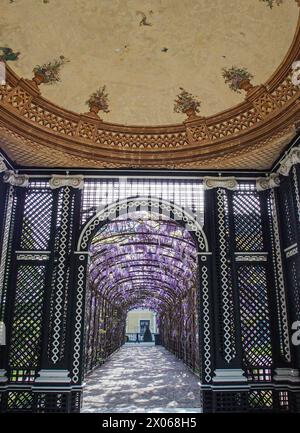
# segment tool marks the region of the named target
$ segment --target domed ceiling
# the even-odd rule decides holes
[[[173,112],[174,99],[181,86],[202,100],[201,114],[205,116],[212,115],[243,101],[244,96],[229,89],[222,77],[222,68],[234,65],[245,67],[254,75],[253,83],[264,83],[281,63],[291,44],[296,30],[299,8],[294,0],[286,0],[279,6],[274,5],[272,9],[264,2],[256,0],[60,0],[13,0],[0,0],[0,46],[7,46],[20,53],[18,60],[8,63],[20,77],[32,78],[32,68],[63,55],[70,60],[61,70],[61,81],[54,85],[43,85],[42,96],[61,106],[79,113],[88,111],[85,102],[89,95],[101,86],[106,85],[110,103],[110,112],[102,117],[107,121],[130,125],[159,125],[182,122],[185,116]],[[146,18],[142,23],[144,13]]]
[[[268,170],[297,132],[300,122],[300,87],[292,78],[294,65],[300,58],[300,39],[299,0],[154,0],[0,0],[0,59],[6,63],[6,84],[0,87],[0,146],[16,165],[42,167],[223,169],[247,169]],[[44,82],[39,81],[38,76],[32,81],[34,67],[48,64],[56,59],[65,64],[54,71],[54,83],[45,83],[45,71],[43,66]],[[99,113],[86,104],[91,95],[104,86],[108,97]],[[184,109],[174,110],[174,100],[194,104],[194,111]],[[234,71],[229,80],[228,73]]]

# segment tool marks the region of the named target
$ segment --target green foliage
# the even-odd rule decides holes
[[[42,65],[38,65],[33,69],[33,73],[43,75],[45,84],[53,84],[59,81],[60,81],[60,75],[59,77],[60,69],[64,64],[69,62],[69,60],[65,58],[62,54],[59,58],[49,62]]]
[[[201,104],[201,102],[194,96],[181,87],[180,88],[181,92],[177,95],[177,99],[175,99],[174,106],[174,112],[181,113],[186,113],[186,111],[191,109],[195,111],[195,113],[199,113]]]
[[[249,80],[253,78],[253,75],[245,68],[233,66],[230,68],[223,68],[222,71],[222,75],[224,79],[226,84],[229,84],[230,89],[236,92],[240,93],[240,85],[241,81],[245,80]]]
[[[104,112],[108,113],[109,111],[108,97],[108,93],[105,92],[106,88],[105,84],[103,87],[98,89],[96,92],[92,93],[86,103],[90,108],[94,106],[95,107],[97,107]]]
[[[271,10],[273,7],[275,3],[278,6],[283,3],[283,0],[259,0],[267,4],[270,8]]]

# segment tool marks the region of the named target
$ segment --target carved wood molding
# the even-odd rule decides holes
[[[149,163],[148,167],[153,168],[172,169],[176,168],[183,169],[235,169],[238,167],[242,169],[250,169],[255,168],[265,171],[269,169],[274,160],[278,158],[278,154],[290,143],[296,132],[294,126],[288,126],[266,138],[256,142],[252,141],[244,146],[236,146],[229,152],[214,156],[210,156],[203,157],[201,154],[195,155],[193,159],[189,161],[181,160],[175,166],[173,162],[168,160],[154,160]],[[5,149],[6,153],[11,159],[24,166],[47,167],[59,167],[66,168],[87,167],[96,169],[105,168],[113,169],[120,168],[137,168],[139,167],[133,159],[129,164],[127,160],[121,161],[113,161],[102,160],[94,155],[87,155],[86,157],[63,150],[54,149],[46,144],[41,144],[27,138],[9,130],[0,121],[0,133],[2,145]]]
[[[43,98],[38,88],[29,80],[20,78],[7,66],[7,84],[0,87],[0,124],[8,130],[15,137],[22,137],[38,146],[41,159],[49,150],[65,154],[68,161],[70,155],[79,160],[95,160],[100,167],[159,168],[197,168],[209,161],[208,166],[213,167],[217,163],[219,169],[226,166],[229,157],[235,157],[235,167],[243,168],[244,152],[289,130],[300,120],[300,86],[295,86],[292,82],[292,65],[295,60],[300,59],[300,20],[292,46],[284,61],[266,84],[249,89],[244,102],[228,110],[210,117],[194,119],[181,124],[156,127],[143,127],[129,126],[107,123],[84,114],[77,114],[61,108]],[[18,153],[18,162],[27,165],[37,165],[34,156],[28,160],[28,155]],[[16,159],[15,151],[8,150],[12,159]],[[4,140],[2,147],[6,150],[8,146]],[[274,161],[283,148],[280,147]],[[239,151],[242,157],[236,156]],[[76,162],[69,165],[76,166]]]

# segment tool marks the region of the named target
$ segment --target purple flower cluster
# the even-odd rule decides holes
[[[196,263],[197,257],[195,244],[189,232],[183,227],[174,221],[165,219],[155,219],[139,218],[139,211],[129,219],[120,217],[104,226],[95,236],[90,247],[91,256],[90,273],[91,284],[97,292],[115,306],[125,311],[135,308],[147,308],[159,313],[183,299],[195,284],[196,274]]]

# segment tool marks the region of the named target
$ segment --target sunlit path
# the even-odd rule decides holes
[[[84,391],[82,412],[99,412],[122,411],[126,412],[145,411],[173,411],[179,412],[188,410],[200,411],[200,391],[199,380],[181,361],[161,346],[152,346],[148,347],[136,345],[124,346],[117,352],[100,368],[87,377]]]

